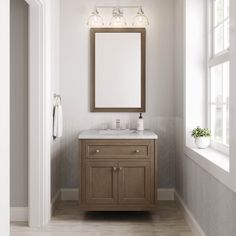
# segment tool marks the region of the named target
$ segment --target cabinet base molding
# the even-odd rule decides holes
[[[175,189],[173,188],[159,188],[157,191],[158,200],[169,201],[174,201],[175,199]]]
[[[53,215],[59,204],[61,199],[61,190],[59,189],[54,196],[51,201],[51,215]]]
[[[74,201],[78,200],[79,192],[78,188],[74,188],[66,189],[62,188],[64,189],[61,189],[61,200],[65,201],[69,201],[73,200]],[[158,200],[165,201],[173,201],[175,198],[175,190],[171,188],[171,189],[160,188],[156,191],[158,192],[157,197],[158,195]]]
[[[61,191],[61,200],[64,201],[73,201],[78,200],[79,196],[79,192],[78,188],[67,188],[69,189],[62,188]]]
[[[28,220],[28,207],[11,207],[10,210],[10,221],[13,222],[27,222]]]

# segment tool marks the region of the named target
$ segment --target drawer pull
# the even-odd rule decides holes
[[[117,167],[113,167],[113,171],[117,171]]]
[[[136,153],[140,153],[140,150],[136,150]]]
[[[99,153],[101,151],[98,149],[97,148],[96,153]]]

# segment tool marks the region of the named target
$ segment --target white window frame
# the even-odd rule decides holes
[[[225,23],[229,18],[230,21],[230,16],[225,19],[216,26],[215,25],[215,17],[214,12],[215,14],[214,2],[217,0],[209,0],[208,3],[208,31],[207,33],[208,37],[208,41],[207,45],[208,49],[208,53],[207,58],[208,56],[207,65],[207,107],[206,105],[207,111],[207,121],[208,127],[211,127],[211,73],[210,71],[212,67],[223,64],[223,63],[230,62],[229,49],[229,47],[220,52],[216,54],[214,54],[215,40],[215,28],[220,25]],[[227,155],[229,155],[229,145],[225,145],[212,139],[211,142],[211,147],[216,150],[221,152]]]

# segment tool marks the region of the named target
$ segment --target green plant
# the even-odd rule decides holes
[[[211,135],[211,131],[209,129],[205,128],[201,128],[198,126],[197,128],[193,129],[192,133],[192,137],[196,138],[201,137],[210,137]]]

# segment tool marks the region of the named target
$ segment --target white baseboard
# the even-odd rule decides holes
[[[78,200],[78,189],[76,188],[72,188],[74,189],[61,189],[61,200],[67,201],[74,200]],[[158,189],[158,200],[174,200],[174,196],[175,190],[173,189]]]
[[[180,204],[182,208],[184,215],[185,219],[189,225],[192,231],[195,236],[206,236],[206,235],[194,217],[180,196],[176,191],[175,193],[175,198]]]
[[[59,203],[61,199],[61,190],[59,189],[51,201],[51,214],[52,216],[54,212],[57,207],[57,206]]]
[[[174,193],[175,195],[175,190],[171,188],[172,189],[167,189],[162,188],[158,189],[158,195],[157,193],[158,199],[158,200],[171,201],[175,200]]]
[[[28,207],[11,207],[10,210],[10,221],[13,222],[27,222],[28,220]]]
[[[61,200],[68,201],[74,200],[78,200],[78,190],[77,188],[74,188],[70,189],[61,189]]]

